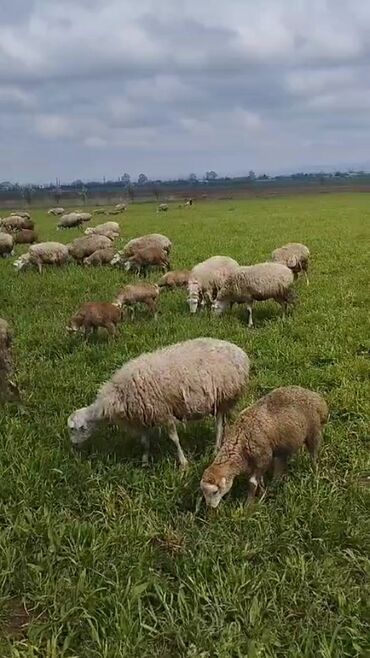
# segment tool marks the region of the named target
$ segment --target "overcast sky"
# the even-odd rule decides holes
[[[214,169],[220,174],[287,171],[316,166],[356,165],[370,161],[370,2],[363,0],[40,0],[1,0],[0,35],[0,180],[27,182],[117,177],[127,171],[135,178],[141,171],[152,177],[175,177]]]

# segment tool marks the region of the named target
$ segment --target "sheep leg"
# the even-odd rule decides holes
[[[256,474],[253,474],[249,479],[248,483],[248,487],[247,504],[248,504],[254,501],[257,489],[259,484]]]
[[[182,450],[179,439],[175,423],[173,422],[168,425],[168,434],[170,439],[175,443],[177,450],[177,454],[180,465],[180,470],[184,470],[188,467],[188,462]]]
[[[145,434],[141,434],[141,444],[143,448],[142,462],[142,466],[144,467],[148,466],[149,460],[150,441],[149,437]]]
[[[304,270],[304,275],[306,280],[306,284],[307,286],[309,285],[309,281],[308,274],[306,270]]]
[[[286,461],[285,457],[281,456],[275,456],[273,462],[273,477],[276,479],[280,479],[281,477],[284,473],[286,469]]]
[[[249,328],[253,326],[253,319],[252,310],[252,306],[251,304],[247,304],[248,318],[248,326]]]
[[[112,323],[108,323],[106,326],[106,328],[108,332],[111,336],[115,336],[116,334],[116,328],[114,324]]]
[[[42,272],[42,263],[39,261],[37,264],[39,273],[41,274]]]
[[[319,432],[318,434],[314,434],[307,437],[305,442],[306,446],[311,458],[312,467],[315,472],[317,471],[317,462],[319,450],[321,442],[321,435]]]
[[[219,451],[222,445],[223,438],[224,432],[225,417],[222,412],[218,411],[216,417],[216,436],[215,451],[215,455]]]
[[[156,303],[155,301],[150,299],[146,302],[149,309],[149,311],[151,311],[154,317],[154,319],[157,319],[157,314]]]

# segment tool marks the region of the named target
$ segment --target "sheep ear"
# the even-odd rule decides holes
[[[216,493],[218,490],[218,489],[217,485],[209,483],[209,482],[202,481],[201,484],[203,491],[208,494]]]

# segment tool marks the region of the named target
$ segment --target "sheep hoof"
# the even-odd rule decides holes
[[[181,473],[185,473],[188,470],[189,466],[189,462],[184,462],[179,464],[179,469]]]

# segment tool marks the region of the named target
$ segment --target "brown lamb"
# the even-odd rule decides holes
[[[226,430],[224,441],[212,464],[204,471],[201,482],[201,488],[207,504],[213,507],[217,507],[222,497],[231,489],[235,477],[243,473],[248,476],[249,484],[248,500],[253,500],[258,486],[262,487],[264,474],[273,467],[274,475],[278,476],[284,471],[288,458],[305,445],[315,467],[323,428],[328,419],[328,408],[326,402],[318,393],[296,386],[289,386],[276,389],[242,411],[233,425]]]
[[[101,302],[93,303],[84,303],[75,315],[71,319],[69,326],[67,327],[67,331],[74,333],[81,332],[86,336],[91,332],[97,332],[99,328],[104,328],[111,335],[115,335],[117,326],[120,322],[122,316],[120,308],[110,303]]]
[[[171,271],[164,274],[158,282],[158,287],[165,287],[171,289],[178,287],[187,287],[190,275],[190,270],[184,270],[182,271]]]
[[[121,308],[129,310],[133,319],[134,313],[134,305],[141,303],[146,305],[156,318],[157,310],[157,303],[160,292],[158,285],[147,283],[142,283],[140,284],[130,284],[125,286],[121,289],[115,302],[115,304]]]
[[[170,269],[169,257],[165,250],[158,246],[149,246],[138,251],[126,261],[126,269],[128,270],[132,269],[137,270],[140,275],[142,272],[145,277],[149,268],[159,267],[164,273]]]
[[[30,229],[21,229],[14,234],[14,243],[17,244],[32,244],[38,241],[38,237],[35,231]]]

